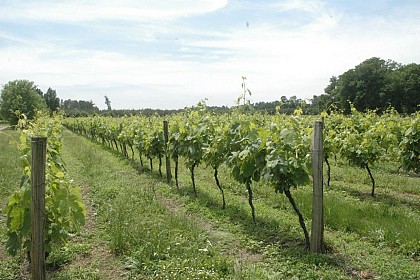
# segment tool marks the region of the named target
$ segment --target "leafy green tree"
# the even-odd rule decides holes
[[[37,110],[43,110],[47,108],[45,101],[42,97],[42,92],[34,84],[34,82],[26,80],[15,80],[9,82],[3,86],[1,93],[0,102],[0,114],[3,119],[7,121],[12,125],[16,125],[18,121],[17,114],[24,113],[30,120],[34,117]]]
[[[78,100],[80,101],[68,99],[63,101],[61,106],[62,108],[65,112],[67,116],[77,117],[80,116],[86,116],[94,114],[99,113],[99,109],[95,105],[92,100],[88,101]]]
[[[419,110],[420,98],[420,65],[414,63],[404,66],[391,60],[385,60],[375,57],[363,61],[353,69],[349,70],[337,77],[333,76],[330,80],[329,85],[325,88],[325,92],[330,96],[331,102],[339,107],[347,114],[351,112],[349,102],[353,104],[358,111],[377,110],[381,113],[391,107],[401,113],[413,113]]]
[[[44,98],[47,106],[51,111],[52,112],[56,111],[60,106],[60,100],[57,96],[56,91],[50,88],[48,88],[47,92],[44,94]]]
[[[402,113],[413,113],[419,110],[420,108],[420,64],[414,64],[414,63],[402,67],[400,70],[401,74],[403,87],[402,106]]]
[[[381,98],[383,109],[392,106],[398,112],[408,114],[414,113],[419,110],[420,100],[420,65],[416,64],[410,64],[405,66],[400,67],[397,71],[393,71],[387,75],[387,82],[386,87]]]
[[[312,100],[311,109],[311,114],[319,114],[322,112],[330,112],[332,108],[331,105],[333,105],[333,101],[330,95],[323,94],[323,95],[318,96],[314,95]]]

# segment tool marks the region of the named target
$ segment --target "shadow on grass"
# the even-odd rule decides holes
[[[388,206],[393,206],[404,205],[409,207],[416,212],[420,207],[420,203],[417,195],[413,194],[403,194],[399,197],[387,194],[378,193],[372,198],[369,191],[369,193],[359,190],[354,189],[350,189],[340,186],[334,186],[334,189],[346,192],[352,196],[357,198],[361,201],[372,200],[376,202],[382,203]],[[413,196],[413,198],[410,197]]]
[[[420,174],[419,173],[415,173],[411,171],[408,172],[406,171],[401,170],[401,167],[397,169],[385,169],[385,171],[391,173],[389,174],[394,174],[400,176],[405,176],[415,178],[420,178]]]
[[[255,224],[252,222],[250,209],[248,209],[247,198],[243,198],[245,206],[237,203],[227,202],[226,210],[221,209],[222,201],[213,197],[203,189],[198,189],[198,197],[192,193],[192,187],[187,184],[188,188],[172,189],[172,193],[186,197],[188,201],[206,209],[210,213],[212,217],[222,217],[227,219],[230,223],[238,225],[242,234],[249,237],[253,242],[258,244],[256,248],[249,244],[251,250],[260,253],[268,253],[261,251],[268,247],[275,248],[274,253],[272,249],[270,254],[275,254],[281,256],[281,258],[292,258],[309,265],[327,265],[337,267],[342,269],[345,262],[343,258],[333,253],[334,250],[327,243],[326,254],[317,254],[309,253],[305,248],[303,233],[296,234],[295,230],[291,230],[291,225],[284,225],[284,228],[280,228],[281,224],[273,218],[271,218],[266,215],[258,215],[258,206],[256,206],[257,215]],[[297,214],[295,219],[298,220]]]

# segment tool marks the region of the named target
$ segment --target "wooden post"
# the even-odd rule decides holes
[[[31,223],[32,227],[31,248],[31,264],[32,280],[45,280],[45,250],[44,245],[45,239],[44,235],[45,221],[45,185],[46,177],[45,179],[46,167],[46,154],[47,138],[43,137],[31,138],[31,189],[32,187],[31,196],[32,196],[31,203]]]
[[[324,228],[324,224],[323,199],[323,123],[320,121],[316,121],[313,128],[312,151],[313,184],[313,196],[312,219],[312,226],[311,235],[310,250],[311,252],[320,253],[324,252],[323,235]]]
[[[171,175],[170,158],[167,153],[168,147],[169,138],[168,125],[168,121],[163,121],[164,133],[165,148],[166,154],[165,152],[166,166],[166,176],[167,182],[168,184],[171,180]]]

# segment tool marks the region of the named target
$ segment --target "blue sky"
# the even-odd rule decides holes
[[[247,86],[252,92],[251,102],[279,100],[282,95],[306,99],[322,94],[331,76],[338,75],[371,57],[388,58],[403,64],[420,63],[420,1],[367,0],[363,1],[273,0],[254,1],[234,0],[210,0],[66,1],[6,1],[0,0],[0,85],[16,79],[27,79],[33,81],[44,91],[49,87],[54,88],[61,99],[92,100],[99,108],[105,108],[104,95],[108,95],[113,108],[182,108],[193,105],[207,97],[209,105],[223,105],[232,106],[241,93],[242,76],[247,76]]]

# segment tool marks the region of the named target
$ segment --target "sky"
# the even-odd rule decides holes
[[[324,0],[136,0],[103,1],[53,0],[24,0],[8,1],[0,0],[0,86],[17,79],[26,79],[34,82],[45,93],[50,86],[62,100],[92,100],[100,109],[105,109],[105,94],[110,98],[112,109],[137,109],[150,108],[175,109],[193,106],[205,98],[210,106],[233,106],[242,92],[242,77],[246,77],[246,87],[251,91],[250,102],[255,102],[280,100],[281,96],[309,99],[322,94],[332,76],[338,76],[371,57],[393,60],[402,64],[420,63],[420,0]]]

